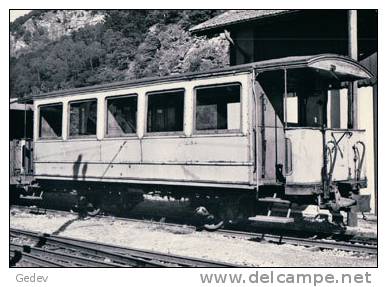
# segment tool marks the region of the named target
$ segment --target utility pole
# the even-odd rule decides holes
[[[358,129],[358,92],[357,81],[349,83],[348,92],[348,129]],[[355,60],[358,60],[358,50],[357,27],[357,10],[348,10],[348,56]],[[358,222],[357,213],[355,209],[352,206],[347,213],[347,222],[348,226],[357,226]]]
[[[358,48],[357,25],[357,10],[348,10],[348,56],[357,61],[358,59]],[[358,129],[358,91],[357,82],[351,82],[349,86],[348,93],[348,129]]]

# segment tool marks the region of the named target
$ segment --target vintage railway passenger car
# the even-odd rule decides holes
[[[119,197],[123,201],[138,200],[138,193],[157,191],[189,198],[199,206],[206,205],[205,201],[213,196],[222,203],[214,204],[220,209],[235,205],[253,220],[261,221],[292,222],[290,214],[284,219],[271,216],[270,209],[267,216],[253,216],[247,207],[259,202],[290,204],[295,201],[315,202],[321,207],[336,211],[364,207],[364,198],[359,193],[360,188],[366,186],[366,176],[364,168],[364,130],[331,128],[327,126],[327,103],[330,90],[348,86],[353,81],[371,77],[370,73],[358,63],[346,57],[326,54],[313,56],[282,58],[205,72],[146,79],[54,92],[34,97],[34,175],[41,188],[82,192],[96,205]],[[291,97],[296,104],[296,115],[288,110]]]
[[[24,187],[28,188],[33,180],[33,162],[32,149],[33,141],[31,140],[33,131],[33,112],[31,103],[23,102],[24,103],[19,103],[18,99],[12,98],[10,99],[9,114],[9,119],[12,126],[9,135],[10,143],[9,147],[10,151],[9,155],[10,163],[10,172],[9,174],[10,178],[9,182],[10,188],[10,202],[14,202],[18,198],[18,194],[17,190]]]

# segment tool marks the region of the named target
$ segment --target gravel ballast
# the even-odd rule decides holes
[[[11,209],[10,220],[11,227],[39,232],[53,233],[59,230],[59,235],[135,248],[200,258],[222,261],[245,266],[276,267],[377,267],[377,256],[333,250],[318,250],[301,246],[283,245],[277,245],[270,243],[250,241],[242,238],[226,236],[221,234],[206,232],[199,232],[189,226],[174,226],[157,223],[121,220],[113,217],[93,218],[74,220],[77,216],[73,214],[53,214],[35,215],[22,210]],[[66,227],[66,223],[70,220],[74,221]]]

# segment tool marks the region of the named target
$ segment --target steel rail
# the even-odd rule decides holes
[[[34,232],[15,229],[11,228],[10,230],[11,234],[17,234],[31,237],[37,239],[45,244],[51,244],[58,247],[60,246],[78,250],[79,251],[89,255],[100,256],[102,255],[106,258],[108,258],[114,262],[118,262],[126,264],[135,264],[140,267],[239,267],[236,265],[212,261],[208,260],[189,257],[175,255],[165,254],[157,252],[131,248],[79,239],[53,235],[43,234],[39,234]]]
[[[66,265],[54,261],[47,258],[44,258],[30,254],[26,252],[20,251],[23,249],[22,245],[19,249],[19,247],[12,244],[11,245],[11,249],[13,253],[13,255],[10,259],[10,263],[11,262],[15,260],[15,262],[12,266],[17,263],[21,261],[25,261],[35,266],[40,267],[66,267]],[[18,257],[17,261],[13,258]]]
[[[38,240],[38,246],[43,245],[47,248],[43,249],[49,251],[53,249],[59,250],[62,249],[82,254],[82,256],[91,257],[95,257],[99,258],[103,261],[104,259],[109,258],[113,263],[117,264],[121,267],[125,266],[146,267],[169,267],[165,264],[145,260],[143,259],[130,256],[123,254],[119,254],[100,249],[98,245],[92,247],[89,245],[82,243],[82,241],[76,242],[70,239],[57,237],[53,238],[47,235],[37,234],[29,231],[13,230],[11,228],[11,234],[21,234]]]
[[[49,236],[45,235],[42,239],[51,245],[55,247],[65,248],[69,248],[77,251],[89,256],[93,256],[105,258],[109,258],[111,260],[116,263],[121,264],[128,266],[143,267],[171,267],[167,264],[161,263],[150,260],[146,260],[131,255],[124,254],[120,254],[112,252],[111,250],[101,249],[99,245],[92,246],[82,241],[76,241],[71,239],[63,238],[53,238]]]
[[[18,263],[21,259],[23,255],[23,261],[25,261],[31,264],[36,267],[63,267],[58,264],[45,259],[40,258],[29,254],[19,250],[22,249],[12,244],[10,244],[9,248],[9,265],[10,267],[14,267],[16,263]]]
[[[123,267],[123,265],[116,264],[114,263],[101,261],[90,258],[62,252],[50,250],[41,247],[25,246],[13,243],[11,243],[11,248],[18,249],[18,251],[22,253],[22,258],[24,256],[29,258],[34,257],[40,259],[49,263],[58,264],[57,268],[58,267],[119,267]],[[45,265],[44,265],[44,267],[50,267]]]

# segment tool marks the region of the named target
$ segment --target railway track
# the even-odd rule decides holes
[[[10,250],[13,254],[10,260],[10,265],[13,266],[21,261],[23,261],[29,265],[31,265],[34,267],[88,267],[86,266],[95,267],[121,267],[121,265],[113,263],[107,262],[103,262],[86,257],[59,252],[42,248],[25,245],[10,243]]]
[[[19,240],[27,239],[35,243],[26,245],[15,243],[10,243],[10,265],[13,266],[23,261],[29,265],[40,267],[160,267],[238,267],[231,264],[207,260],[161,253],[106,244],[66,237],[39,233],[23,230],[11,228],[10,233],[11,238],[16,238]]]
[[[339,250],[349,252],[365,253],[366,254],[376,255],[378,250],[376,241],[372,240],[368,241],[364,239],[360,240],[356,239],[340,240],[297,237],[265,233],[255,232],[249,232],[237,230],[221,229],[214,232],[229,237],[238,237],[247,240],[255,241],[259,242],[263,241],[275,244],[286,244],[317,248],[323,250]],[[120,220],[132,222],[137,222],[153,224],[159,224],[164,226],[177,227],[182,227],[182,225],[176,223],[156,222],[151,220],[114,217]],[[45,209],[41,209],[41,213],[50,212],[64,214],[70,214],[66,211],[60,211]],[[98,215],[99,218],[113,218],[109,216]],[[18,208],[30,210],[28,207],[18,207]],[[39,213],[39,211],[35,209],[35,213]],[[193,230],[196,227],[192,226]]]
[[[293,237],[280,235],[276,235],[260,233],[248,232],[229,230],[219,230],[217,232],[226,236],[237,237],[241,237],[249,239],[256,241],[264,241],[273,243],[278,244],[286,244],[318,248],[324,250],[338,250],[350,252],[354,252],[372,254],[377,255],[377,245],[373,244],[366,244],[355,241],[339,241],[324,239],[307,238]]]
[[[350,252],[354,252],[372,254],[377,254],[377,246],[376,242],[369,243],[365,243],[363,238],[361,241],[352,239],[347,241],[339,241],[331,239],[323,239],[309,238],[295,237],[255,232],[250,232],[235,230],[225,229],[221,229],[213,232],[230,237],[238,237],[258,242],[263,241],[276,244],[286,244],[319,248],[323,250],[338,250]],[[125,218],[121,218],[119,219],[134,222],[146,222],[155,224],[154,221]],[[183,225],[172,223],[156,223],[167,226],[180,227]]]

